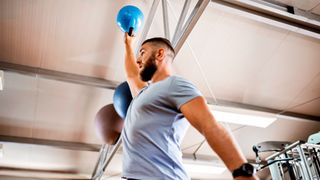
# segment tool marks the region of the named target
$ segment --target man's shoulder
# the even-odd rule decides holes
[[[180,83],[192,84],[193,86],[193,83],[189,80],[180,76],[176,75],[172,75],[171,77],[173,82]]]
[[[190,81],[180,76],[178,76],[174,75],[172,78],[170,89],[172,90],[176,90],[180,91],[181,90],[185,90],[187,89],[192,90],[199,91],[197,87]]]

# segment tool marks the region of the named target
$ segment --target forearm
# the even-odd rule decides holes
[[[245,158],[238,147],[236,143],[232,137],[225,128],[214,120],[212,120],[210,124],[210,125],[203,129],[203,132],[202,132],[212,149],[216,152],[226,165],[229,170],[231,171],[237,168],[242,164],[246,162]]]
[[[128,78],[134,78],[138,77],[139,74],[135,56],[133,50],[133,48],[131,44],[125,44],[125,68],[126,74]]]
[[[129,84],[131,93],[133,97],[137,95],[137,94],[146,84],[140,80],[139,75],[139,68],[136,62],[136,58],[134,53],[131,40],[130,41],[127,39],[131,38],[126,34],[125,35],[125,67],[126,77],[128,84]]]
[[[204,135],[211,148],[216,152],[226,165],[229,170],[232,171],[240,167],[243,163],[247,162],[245,158],[238,147],[236,143],[226,129],[217,122],[211,112],[209,107],[206,102],[203,96],[199,96],[181,106],[180,110],[186,118],[198,131]],[[254,175],[253,177],[238,177],[234,179],[255,179],[257,178]]]

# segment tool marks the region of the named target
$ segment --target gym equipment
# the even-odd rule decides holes
[[[95,117],[95,124],[98,136],[103,140],[105,144],[113,145],[116,143],[120,136],[123,126],[123,121],[120,116],[116,112],[113,104],[109,104],[101,108],[98,112]]]
[[[256,158],[256,162],[259,163],[261,162],[261,156],[260,158],[259,153],[266,152],[278,152],[284,149],[287,145],[291,144],[291,142],[283,141],[266,141],[257,144],[253,146],[253,151],[255,152]]]
[[[257,157],[257,162],[258,166],[257,170],[259,171],[267,167],[269,168],[271,175],[273,180],[284,180],[288,179],[293,180],[311,180],[320,179],[320,145],[306,143],[303,141],[297,141],[288,145],[287,142],[264,142],[254,146],[253,147],[254,152],[257,154],[260,152],[276,152],[265,159],[266,164],[262,164],[260,160]]]
[[[122,7],[118,13],[117,18],[117,23],[120,28],[123,32],[128,32],[129,36],[132,36],[133,31],[136,33],[140,28],[141,27],[144,20],[144,16],[140,9],[136,7],[131,5],[127,5],[127,6]]]
[[[129,86],[127,82],[123,82],[116,88],[114,93],[113,100],[115,109],[119,116],[124,120],[126,116],[128,108],[132,100],[132,97],[131,92]]]

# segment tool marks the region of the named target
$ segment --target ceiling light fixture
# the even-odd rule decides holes
[[[220,106],[209,105],[214,116],[217,121],[222,122],[252,126],[258,127],[265,128],[272,124],[273,122],[277,120],[277,118],[275,114],[257,111],[241,109],[237,108],[232,108],[228,107]]]
[[[184,164],[184,166],[187,172],[189,173],[193,173],[210,174],[221,174],[227,169],[224,167],[220,167],[212,165],[211,166],[209,165],[193,164]]]
[[[226,171],[226,167],[222,165],[218,164],[213,161],[209,161],[199,160],[184,159],[183,161],[186,171],[190,174],[197,174],[208,175],[212,174],[215,175],[224,173]]]

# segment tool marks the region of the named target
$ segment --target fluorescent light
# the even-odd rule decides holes
[[[189,173],[193,173],[210,174],[221,174],[227,169],[224,167],[220,167],[212,165],[195,164],[190,164],[186,163],[185,165],[184,163],[184,166],[187,172]]]
[[[4,74],[3,71],[0,70],[0,90],[3,90]]]
[[[207,175],[215,175],[224,173],[227,169],[220,159],[216,158],[209,158],[209,159],[206,157],[198,156],[197,159],[194,159],[185,155],[184,154],[183,163],[185,168],[189,175],[196,175],[194,174],[200,175],[198,174]]]
[[[255,111],[236,108],[232,108],[219,106],[215,106],[209,105],[216,120],[220,122],[223,122],[237,124],[252,126],[265,128],[269,126],[271,124],[277,119],[275,115],[275,114],[268,113]]]

